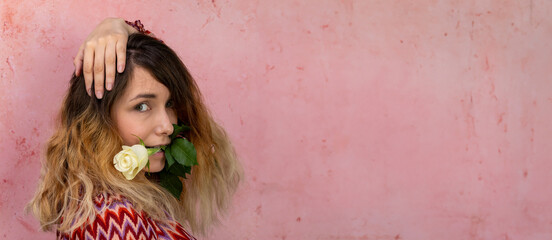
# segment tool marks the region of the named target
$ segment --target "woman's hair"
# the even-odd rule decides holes
[[[167,213],[181,223],[189,226],[195,234],[205,234],[210,226],[218,221],[220,214],[224,212],[241,178],[242,170],[231,144],[223,128],[214,121],[203,102],[201,94],[194,80],[175,52],[158,40],[142,34],[133,34],[128,38],[126,70],[116,74],[114,86],[101,100],[88,96],[85,89],[83,76],[73,76],[61,109],[57,129],[47,144],[46,158],[42,168],[41,179],[37,192],[27,207],[40,220],[43,230],[51,230],[56,227],[61,231],[69,231],[85,223],[88,219],[93,220],[96,214],[93,199],[100,194],[121,194],[131,201],[138,211],[143,210],[155,219],[167,221]],[[161,83],[169,89],[179,121],[191,127],[187,137],[196,147],[198,164],[192,168],[191,175],[182,180],[184,188],[179,201],[161,186],[141,175],[130,181],[126,180],[113,166],[113,156],[121,150],[122,140],[111,117],[111,110],[114,103],[121,95],[133,75],[133,71],[138,66],[148,71]]]

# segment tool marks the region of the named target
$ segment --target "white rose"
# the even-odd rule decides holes
[[[115,168],[123,174],[127,180],[132,180],[146,165],[148,161],[148,154],[147,149],[143,146],[138,144],[131,147],[126,146],[122,146],[123,150],[114,156],[113,163]]]

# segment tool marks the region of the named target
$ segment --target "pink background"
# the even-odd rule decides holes
[[[54,239],[54,234],[37,232],[38,222],[22,211],[36,188],[44,143],[52,132],[53,121],[73,69],[72,60],[79,46],[94,26],[107,16],[118,16],[131,20],[138,19],[178,52],[197,80],[214,115],[226,127],[242,159],[246,175],[227,219],[206,239],[552,239],[552,145],[552,70],[552,2],[544,0],[506,1],[365,0],[257,1],[252,0],[214,1],[14,1],[0,2],[0,154],[0,239]]]

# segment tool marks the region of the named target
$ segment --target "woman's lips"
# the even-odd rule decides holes
[[[152,155],[150,156],[162,156],[160,155],[164,156],[164,152],[160,150],[161,151],[159,151]]]

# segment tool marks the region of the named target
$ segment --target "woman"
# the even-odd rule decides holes
[[[241,168],[226,133],[211,117],[202,101],[201,94],[189,72],[174,52],[159,40],[143,34],[134,33],[126,41],[125,69],[114,75],[112,89],[102,94],[101,99],[88,95],[84,75],[72,76],[69,89],[62,106],[58,128],[47,144],[46,160],[43,166],[41,180],[36,194],[29,205],[29,209],[38,217],[44,230],[57,230],[58,239],[194,239],[183,229],[183,225],[196,234],[204,234],[225,209],[241,178]],[[167,151],[149,155],[149,165],[133,176],[121,170],[120,156],[122,146],[139,146],[140,142],[151,148],[163,148],[173,146],[174,136],[179,133],[193,144],[197,157],[197,165],[193,166],[187,179],[176,177],[183,186],[182,191],[175,195],[163,182],[170,155]],[[176,132],[173,124],[189,125],[189,131]],[[118,63],[121,59],[117,52]]]

